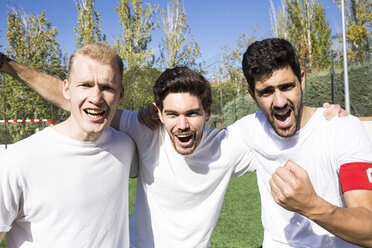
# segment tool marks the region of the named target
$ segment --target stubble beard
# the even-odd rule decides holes
[[[274,131],[281,137],[286,138],[294,136],[296,133],[300,128],[301,119],[303,107],[302,102],[302,95],[300,101],[296,103],[296,105],[292,103],[286,104],[288,105],[281,109],[283,111],[290,109],[292,115],[293,112],[294,124],[286,128],[280,128],[277,124],[275,120],[275,111],[279,111],[272,108],[270,111],[270,115],[267,111],[262,111],[266,117]]]

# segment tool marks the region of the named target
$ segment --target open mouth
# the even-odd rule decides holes
[[[274,113],[274,115],[276,122],[280,128],[286,128],[291,125],[291,119],[292,121],[291,115],[292,111],[291,109],[287,109],[284,111],[279,111]]]
[[[89,117],[94,119],[98,119],[104,115],[105,111],[101,110],[91,109],[85,109],[84,111]]]
[[[175,135],[181,144],[188,144],[192,139],[192,134],[177,134],[179,135]]]

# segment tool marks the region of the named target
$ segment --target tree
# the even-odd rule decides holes
[[[119,33],[119,39],[113,38],[119,53],[128,69],[132,70],[133,69],[145,65],[149,58],[153,57],[152,49],[149,49],[148,46],[152,39],[150,33],[152,31],[157,27],[158,22],[153,20],[158,9],[158,5],[156,3],[153,8],[149,2],[146,7],[142,4],[142,0],[121,0],[116,7],[116,11],[119,17],[119,23],[122,28],[122,32]]]
[[[330,55],[332,43],[331,42],[331,30],[328,23],[327,19],[325,18],[326,14],[322,6],[319,2],[316,2],[314,12],[313,28],[313,32],[311,32],[311,38],[313,42],[312,50],[313,54],[313,67],[318,68],[328,68],[331,63],[331,59]]]
[[[74,26],[75,42],[78,48],[90,43],[100,41],[104,41],[106,36],[101,34],[101,23],[100,14],[94,11],[94,0],[82,0],[81,3],[75,2],[78,13],[78,17],[77,26]]]
[[[250,36],[244,32],[239,38],[235,47],[230,47],[226,46],[222,48],[222,52],[220,56],[220,64],[218,73],[218,77],[217,81],[222,82],[223,94],[223,100],[224,104],[234,98],[243,94],[247,94],[247,84],[244,76],[242,70],[242,55],[246,50],[249,45],[253,43],[256,39],[254,35]],[[218,85],[215,91],[217,94],[214,98],[213,113],[220,113],[220,101]],[[257,25],[251,32],[253,35],[259,27]],[[229,93],[233,88],[234,94]]]
[[[7,55],[15,60],[38,70],[55,76],[59,78],[65,78],[66,74],[66,57],[61,52],[59,44],[55,39],[58,32],[56,28],[51,26],[48,22],[45,16],[45,11],[38,15],[27,16],[14,12],[7,13],[7,21],[8,25],[7,34],[9,49],[7,49]],[[54,114],[57,123],[60,119],[67,116],[60,110],[54,110],[51,104],[49,104],[29,88],[13,79],[7,76],[5,91],[7,107],[7,117],[11,119],[40,118],[52,118]],[[33,127],[27,126],[23,128],[18,124],[16,125],[8,125],[8,130],[13,142],[25,137],[26,133]]]
[[[144,102],[139,102],[143,93],[143,89],[149,89],[149,80],[141,80],[140,77],[141,71],[152,66],[154,59],[152,49],[149,49],[148,46],[152,39],[150,33],[152,31],[157,27],[158,22],[153,20],[158,10],[158,6],[156,3],[153,8],[148,2],[147,7],[143,5],[141,0],[121,0],[116,8],[116,11],[119,16],[119,23],[122,28],[122,32],[119,33],[119,40],[114,37],[114,41],[119,54],[124,61],[124,63],[131,75],[127,74],[125,84],[130,85],[126,89],[124,101],[128,101],[132,103],[130,109],[135,110],[140,110],[140,106],[143,106]],[[151,85],[152,86],[154,82],[152,80]],[[137,90],[141,88],[141,92]]]
[[[272,24],[272,32],[274,36],[286,39],[290,41],[294,45],[301,64],[302,64],[306,58],[307,66],[310,70],[317,69],[323,69],[328,67],[330,63],[330,58],[331,38],[330,36],[331,30],[326,19],[326,14],[320,2],[313,0],[286,0],[285,4],[282,0],[282,6],[278,12],[276,12],[273,3],[271,8]]]
[[[166,11],[162,11],[161,16],[163,27],[164,37],[162,40],[161,57],[162,63],[164,68],[172,68],[176,66],[186,66],[201,71],[201,64],[195,61],[200,57],[200,47],[198,43],[194,42],[189,26],[187,25],[184,7],[180,0],[170,0]]]
[[[348,43],[350,47],[348,54],[349,59],[357,62],[368,61],[370,60],[372,51],[371,44],[371,39],[372,35],[371,31],[372,17],[372,2],[367,0],[350,0],[346,1],[348,6],[345,10],[346,14],[346,21],[347,25],[346,38]],[[340,0],[337,0],[338,4],[340,8]],[[342,43],[341,35],[339,35],[340,39],[339,39]]]
[[[280,9],[276,10],[275,6],[272,1],[273,0],[270,0],[270,14],[271,28],[271,32],[274,37],[279,37],[284,39],[288,39],[289,35],[288,24],[288,13],[286,9],[286,5],[284,1],[285,0],[281,0],[281,4]]]
[[[154,68],[147,67],[143,67],[139,69],[136,69],[134,72],[130,70],[125,72],[123,76],[123,82],[125,91],[124,92],[124,100],[120,102],[118,108],[123,109],[135,110],[137,111],[142,109],[150,103],[154,101],[153,94],[153,86],[156,80],[162,72]],[[136,79],[139,82],[137,86],[132,83],[133,75],[135,72]],[[141,90],[137,90],[138,87]]]
[[[311,35],[313,28],[313,17],[315,6],[315,0],[302,0],[302,3],[298,0],[286,0],[289,20],[288,21],[289,35],[290,33],[289,40],[296,46],[299,57],[301,61],[307,58],[307,63],[310,69],[312,69],[312,42]]]

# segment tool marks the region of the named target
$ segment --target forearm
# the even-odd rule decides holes
[[[114,116],[110,124],[111,127],[119,131],[120,131],[120,123],[121,117],[123,110],[118,109],[117,108]]]
[[[316,210],[311,213],[303,213],[303,215],[314,221],[316,223],[335,235],[346,241],[360,246],[367,247],[372,247],[372,212],[370,209],[363,207],[341,208],[333,205],[327,202],[320,198]]]
[[[55,105],[65,110],[69,111],[70,107],[69,102],[63,97],[62,92],[63,81],[59,79],[44,73],[36,71],[29,67],[12,60],[9,60],[2,65],[1,70],[2,71],[22,82],[23,82],[32,89],[39,94],[45,99]]]
[[[1,243],[5,235],[5,233],[4,232],[0,232],[0,243]]]

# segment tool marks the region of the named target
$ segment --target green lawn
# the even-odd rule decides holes
[[[256,178],[256,173],[252,173],[238,178],[232,178],[228,187],[221,212],[215,229],[211,239],[212,248],[256,248],[261,246],[263,238],[263,230],[260,215],[261,217],[260,201]]]
[[[6,237],[3,238],[5,239],[1,242],[0,247],[1,248],[6,248]]]
[[[228,187],[227,190],[223,206],[215,229],[211,240],[212,248],[256,248],[261,245],[263,238],[263,231],[260,216],[260,202],[255,173],[253,173],[237,178],[232,178]],[[129,188],[129,199],[130,215],[131,215],[135,199],[136,185],[136,180],[131,178]],[[7,242],[3,241],[0,246],[0,248],[5,248]]]
[[[212,248],[256,248],[261,246],[263,238],[263,230],[260,215],[260,201],[256,178],[256,172],[236,178],[232,178],[228,187],[221,212],[218,221],[211,239]],[[134,204],[136,179],[131,179],[129,193],[130,215]]]

